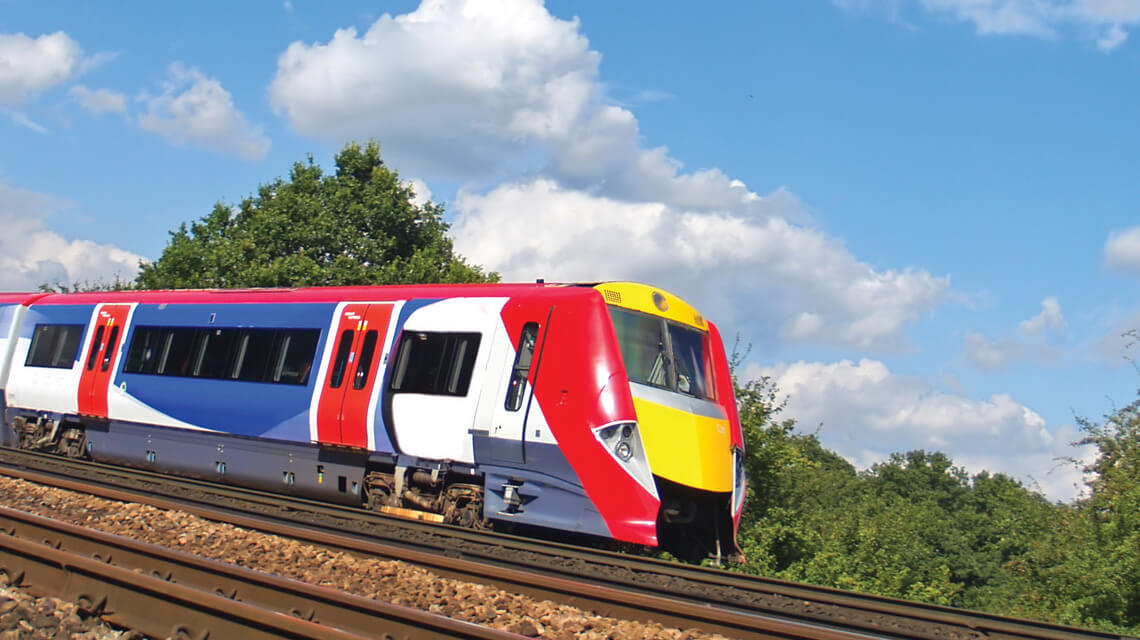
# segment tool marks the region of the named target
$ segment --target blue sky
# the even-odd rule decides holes
[[[1140,380],[1119,333],[1140,326],[1140,49],[1131,34],[1140,24],[1140,0],[846,0],[788,3],[721,3],[698,12],[691,3],[532,2],[240,3],[83,5],[0,0],[0,219],[9,230],[0,253],[0,289],[32,289],[41,282],[131,276],[136,261],[160,256],[170,228],[206,214],[216,201],[236,202],[310,154],[323,166],[347,140],[380,139],[386,159],[425,196],[446,203],[458,250],[512,280],[638,279],[674,290],[751,347],[747,373],[773,376],[790,397],[788,414],[861,467],[908,448],[943,449],[969,470],[1005,471],[1061,500],[1073,497],[1079,474],[1054,462],[1072,451],[1074,414],[1095,417],[1131,401]]]

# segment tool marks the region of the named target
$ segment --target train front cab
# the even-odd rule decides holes
[[[685,301],[664,291],[636,283],[607,283],[597,286],[607,304],[630,384],[640,435],[660,500],[657,528],[658,547],[686,560],[695,561],[708,557],[738,561],[744,560],[735,541],[744,496],[743,441],[727,360],[718,331]]]

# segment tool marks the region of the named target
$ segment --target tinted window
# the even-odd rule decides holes
[[[667,323],[677,376],[677,391],[703,398],[712,398],[711,367],[708,362],[708,339],[706,334],[698,330],[671,323]]]
[[[120,330],[118,326],[113,326],[109,335],[104,357],[101,367],[101,371],[107,371],[114,357]]]
[[[128,372],[145,373],[155,373],[162,353],[162,344],[164,336],[161,331],[151,328],[136,328],[133,334],[131,347],[128,351],[126,364],[124,370]]]
[[[295,384],[306,384],[321,331],[314,329],[262,329],[159,327],[136,327],[127,354],[124,371],[130,373]],[[113,327],[112,340],[117,336]]]
[[[714,395],[708,356],[709,350],[707,333],[660,318],[611,306],[610,313],[629,380],[651,385],[694,396],[712,399]]]
[[[271,381],[280,383],[293,384],[306,384],[312,368],[314,356],[320,334],[318,330],[289,330],[278,332],[279,337],[277,362],[272,372]]]
[[[535,350],[538,330],[538,324],[532,322],[525,325],[522,329],[506,397],[505,408],[511,411],[518,411],[521,406],[524,392]]]
[[[77,357],[84,329],[84,325],[55,325],[41,324],[36,327],[25,363],[26,366],[31,366],[61,368],[72,368]]]
[[[231,377],[247,381],[262,381],[266,379],[269,368],[275,365],[274,359],[276,352],[275,337],[275,330],[248,330],[243,332],[238,339],[234,365],[232,369]]]
[[[235,354],[237,342],[237,332],[233,330],[216,329],[202,333],[199,345],[194,372],[194,377],[213,378],[226,378],[231,377],[232,366],[232,358]]]
[[[90,349],[86,364],[86,370],[93,370],[97,355],[104,335],[105,327],[104,325],[100,325],[97,329],[96,333],[91,343]]]
[[[611,307],[610,311],[627,374],[631,381],[667,388],[671,388],[668,369],[668,354],[663,321],[659,318]]]
[[[196,355],[200,352],[194,347],[201,343],[196,335],[198,331],[192,328],[162,329],[168,336],[167,345],[157,371],[160,375],[183,376],[189,376],[193,374],[194,364],[197,360]]]
[[[378,339],[378,332],[375,330],[370,330],[365,335],[356,372],[354,377],[353,388],[358,390],[364,388],[368,378]]]
[[[466,396],[469,387],[480,340],[480,333],[450,333],[404,332],[401,338],[390,387],[395,392],[441,395]]]
[[[355,335],[353,330],[344,330],[341,335],[331,375],[329,387],[335,389],[341,386],[352,348]]]

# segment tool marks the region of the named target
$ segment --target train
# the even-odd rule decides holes
[[[728,360],[718,329],[685,300],[659,288],[636,282],[537,283],[0,294],[0,440],[4,445],[370,508],[393,515],[474,528],[488,527],[666,551],[685,559],[741,560],[736,540],[745,493],[744,444]]]

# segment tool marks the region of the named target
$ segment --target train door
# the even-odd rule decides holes
[[[531,315],[534,319],[524,323],[518,335],[510,336],[514,341],[515,355],[511,366],[507,371],[501,385],[500,401],[496,405],[489,434],[490,456],[498,461],[512,463],[525,463],[525,447],[529,418],[532,413],[534,390],[552,309]]]
[[[377,380],[393,305],[389,303],[353,303],[344,306],[332,336],[332,349],[328,350],[327,373],[319,396],[316,422],[318,442],[364,448],[368,446],[368,423],[370,402]]]
[[[127,304],[104,304],[97,307],[93,335],[84,358],[81,363],[82,368],[78,391],[77,406],[78,414],[103,418],[108,418],[108,394],[111,380],[114,374],[114,364],[125,333],[125,328],[131,305]]]

